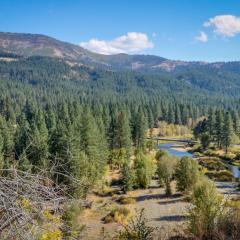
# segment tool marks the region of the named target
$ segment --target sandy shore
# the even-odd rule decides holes
[[[174,145],[170,148],[176,151],[182,152],[186,152],[191,148],[186,147],[183,145]]]

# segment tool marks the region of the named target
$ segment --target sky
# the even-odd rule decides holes
[[[10,0],[0,0],[0,31],[7,32],[35,33],[47,35],[58,39],[76,44],[93,51],[105,54],[127,53],[130,54],[152,54],[171,59],[180,60],[193,61],[197,60],[204,61],[231,61],[240,60],[240,0]]]

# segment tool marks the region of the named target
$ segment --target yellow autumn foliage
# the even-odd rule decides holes
[[[62,240],[62,232],[58,229],[57,229],[53,231],[46,231],[40,236],[39,240]]]

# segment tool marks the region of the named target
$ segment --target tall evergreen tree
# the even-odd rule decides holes
[[[215,129],[216,139],[217,145],[220,149],[222,147],[223,131],[223,122],[224,124],[223,114],[221,110],[218,110],[216,113],[216,118]]]
[[[225,115],[224,119],[223,136],[223,142],[225,149],[226,154],[228,152],[228,148],[230,145],[232,140],[233,132],[233,127],[231,115],[228,111]]]
[[[145,149],[146,138],[147,128],[147,124],[146,117],[145,117],[143,112],[140,108],[136,116],[134,125],[133,136],[134,142],[136,147],[140,149]]]
[[[176,105],[175,112],[175,124],[177,124],[181,125],[182,123],[180,110],[179,105]]]
[[[211,139],[214,140],[215,135],[216,136],[215,132],[216,128],[216,117],[215,112],[211,109],[209,112],[207,123],[208,125],[208,131]]]

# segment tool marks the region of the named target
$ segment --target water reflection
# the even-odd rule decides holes
[[[167,151],[170,155],[180,157],[188,156],[189,157],[193,157],[193,153],[192,155],[191,153],[178,150],[177,149],[178,146],[176,144],[172,143],[166,143],[162,144],[159,144],[158,147],[163,150]],[[182,147],[184,147],[183,145]]]

